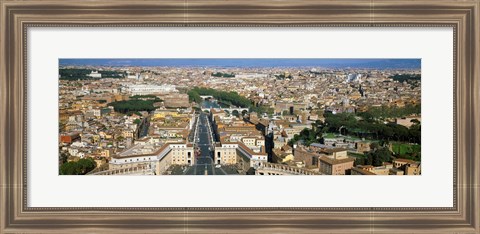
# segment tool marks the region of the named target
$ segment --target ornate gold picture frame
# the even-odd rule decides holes
[[[1,187],[0,198],[0,233],[54,232],[81,233],[89,232],[190,233],[218,232],[223,233],[314,233],[342,233],[346,232],[367,233],[417,232],[422,233],[480,233],[479,203],[480,127],[479,120],[480,42],[480,4],[478,0],[373,1],[369,0],[345,1],[190,1],[58,1],[47,1],[35,0],[27,1],[1,0],[0,28],[1,32],[0,43],[0,174]],[[173,208],[125,207],[55,208],[51,207],[35,208],[27,206],[27,124],[27,41],[26,32],[29,27],[308,27],[452,27],[454,31],[454,165],[453,208],[419,208],[415,207],[387,208],[364,207],[358,208],[279,207],[249,208],[177,207]]]

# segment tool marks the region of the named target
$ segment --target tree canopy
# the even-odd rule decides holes
[[[402,82],[406,81],[408,82],[414,80],[419,80],[421,79],[421,75],[419,74],[396,74],[392,76],[389,77],[396,81]]]
[[[312,129],[310,129],[306,128],[301,131],[300,134],[296,134],[288,143],[291,147],[295,143],[302,140],[304,145],[308,146],[313,143],[320,143],[320,142],[322,138],[322,130],[321,126],[323,125],[323,121],[316,121],[316,122],[312,124]]]
[[[366,111],[357,113],[358,116],[362,117],[367,120],[372,121],[380,119],[393,118],[399,118],[408,116],[413,115],[419,115],[421,112],[421,106],[420,104],[416,105],[414,105],[408,104],[410,105],[406,105],[403,107],[390,107],[386,106],[376,107],[371,107]]]
[[[323,143],[322,138],[325,133],[338,133],[349,136],[377,140],[384,145],[389,142],[399,142],[404,145],[408,145],[408,147],[402,146],[401,150],[397,150],[396,156],[410,158],[413,160],[419,160],[420,156],[421,132],[421,123],[413,119],[412,124],[409,128],[392,122],[385,123],[376,116],[372,114],[367,115],[364,113],[338,113],[340,114],[324,113],[325,122],[317,121],[312,125],[312,129],[305,129],[291,139],[288,143],[291,145],[300,140],[306,145],[317,142]],[[379,148],[379,144],[373,143],[373,148]],[[399,113],[410,112],[403,110],[398,110]],[[358,159],[359,162],[364,159]]]
[[[200,103],[199,104],[202,102],[202,98],[201,98],[199,93],[196,90],[192,89],[193,90],[189,90],[187,93],[189,97],[190,102]]]
[[[83,158],[85,159],[81,159],[76,162],[73,161],[64,163],[60,167],[60,175],[84,175],[92,170],[96,168],[97,165],[95,161],[91,158]]]
[[[122,101],[112,102],[107,105],[109,106],[113,106],[115,111],[117,112],[126,114],[137,113],[140,111],[152,111],[156,109],[156,106],[155,108],[153,103],[163,101],[157,97],[153,95],[136,95],[130,97],[130,100],[126,101]]]
[[[413,110],[418,107],[405,107],[405,109],[386,110],[377,112],[375,111],[369,111],[357,114],[357,115],[350,113],[342,113],[336,114],[326,113],[324,114],[325,120],[324,132],[340,133],[344,135],[350,135],[358,137],[386,141],[401,141],[421,144],[421,129],[420,122],[413,123],[410,128],[391,122],[385,124],[382,120],[383,117],[391,117],[395,116],[402,117],[411,114]]]
[[[189,98],[189,99],[198,103],[201,103],[202,100],[200,96],[206,95],[207,96],[212,96],[219,101],[225,104],[233,105],[239,107],[248,108],[253,106],[252,102],[249,99],[242,96],[235,92],[229,92],[208,88],[195,87],[188,92]]]
[[[220,72],[216,72],[211,74],[213,75],[211,76],[218,77],[223,77],[228,78],[235,77],[235,74],[231,73],[224,73]]]
[[[356,157],[355,161],[355,165],[367,165],[378,166],[382,166],[384,162],[391,162],[392,158],[392,152],[386,147],[382,147],[378,144],[375,143],[371,144],[371,149],[369,152],[365,152],[363,156],[364,157]]]

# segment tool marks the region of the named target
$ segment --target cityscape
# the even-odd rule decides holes
[[[285,59],[230,59],[163,59],[59,59],[59,162],[59,175],[291,175],[421,175],[421,59],[307,59],[303,58]]]

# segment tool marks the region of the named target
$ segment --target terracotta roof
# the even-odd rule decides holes
[[[342,159],[330,159],[332,158],[325,156],[321,156],[323,157],[319,157],[320,160],[328,164],[333,165],[345,163],[350,162],[356,161],[354,160],[356,159],[349,157]]]
[[[409,163],[417,163],[415,161],[407,159],[399,158],[392,160],[395,161]]]
[[[251,149],[242,143],[243,142],[238,142],[239,147],[246,151],[250,154],[253,155],[268,155],[265,153],[261,153],[263,152],[257,153],[255,152]]]
[[[292,148],[292,147],[288,145],[285,145],[281,147],[283,151],[291,150]]]
[[[355,171],[363,175],[375,175],[377,174],[361,169],[362,168],[353,167],[351,170]]]

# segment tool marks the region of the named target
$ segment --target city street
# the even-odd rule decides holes
[[[213,161],[213,145],[211,127],[208,121],[206,113],[201,112],[197,122],[196,131],[195,145],[200,148],[200,154],[196,160],[196,164],[190,167],[185,171],[185,175],[215,175],[219,174],[222,175],[226,174],[223,170],[219,170],[219,168],[215,168]]]

